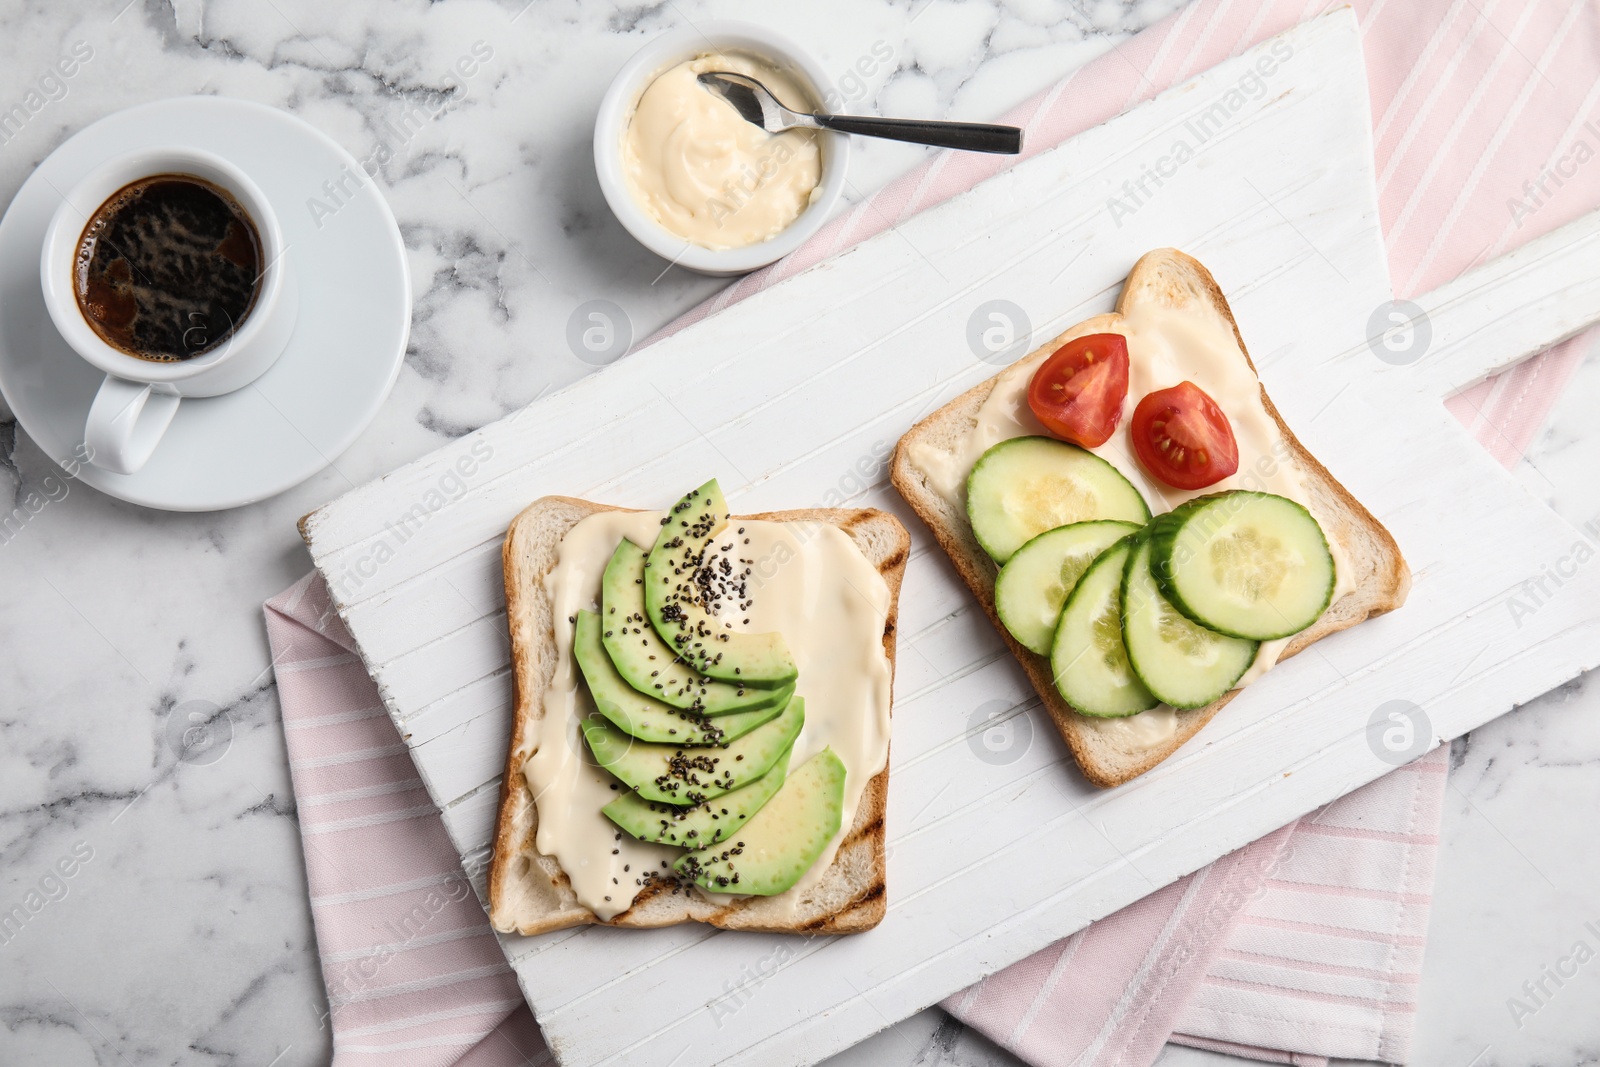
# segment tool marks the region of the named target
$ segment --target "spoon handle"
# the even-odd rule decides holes
[[[863,135],[953,149],[1002,154],[1018,154],[1021,150],[1022,130],[1016,127],[976,123],[819,114],[813,116],[820,127],[846,133]]]

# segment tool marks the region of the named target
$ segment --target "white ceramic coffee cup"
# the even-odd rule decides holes
[[[297,322],[298,299],[278,218],[262,192],[242,171],[213,153],[191,148],[146,149],[112,159],[90,173],[66,195],[46,231],[41,256],[41,282],[45,302],[55,327],[77,354],[107,374],[88,413],[84,439],[91,463],[115,473],[134,473],[146,464],[169,426],[182,397],[210,397],[241,389],[264,373],[284,350]],[[101,339],[84,318],[74,292],[74,262],[82,232],[93,212],[117,191],[140,178],[169,173],[198,177],[229,192],[253,221],[259,236],[263,268],[255,301],[241,325],[217,348],[189,360],[170,362],[145,360],[122,352]]]

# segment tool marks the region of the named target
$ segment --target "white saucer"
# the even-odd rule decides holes
[[[155,102],[118,112],[84,129],[56,149],[23,184],[0,223],[0,389],[26,433],[57,463],[73,460],[101,374],[66,345],[50,321],[40,289],[39,258],[44,231],[64,191],[105,159],[142,147],[182,145],[208,149],[232,161],[254,179],[277,211],[299,285],[300,312],[295,332],[279,361],[251,386],[217,398],[185,400],[150,462],[134,475],[113,474],[89,464],[73,464],[78,480],[120,499],[165,510],[202,511],[234,507],[264,499],[298,484],[330,463],[369,424],[391,389],[404,357],[410,322],[410,287],[403,243],[392,212],[374,183],[342,147],[298,118],[258,103],[211,97],[187,97]],[[331,199],[323,183],[342,181],[349,192]],[[313,196],[334,213],[314,218],[308,202]]]

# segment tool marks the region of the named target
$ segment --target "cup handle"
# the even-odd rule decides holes
[[[104,380],[89,411],[85,429],[85,442],[88,446],[90,462],[109,471],[122,474],[133,474],[146,464],[171,422],[181,398],[173,392],[159,391],[152,384],[135,382],[108,375]]]

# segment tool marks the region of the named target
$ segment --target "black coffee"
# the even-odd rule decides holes
[[[74,263],[74,289],[80,311],[99,337],[120,351],[145,360],[165,362],[188,360],[217,348],[236,331],[254,306],[263,265],[260,238],[254,223],[230,193],[196,176],[160,173],[129,184],[112,195],[94,213],[80,237]]]

